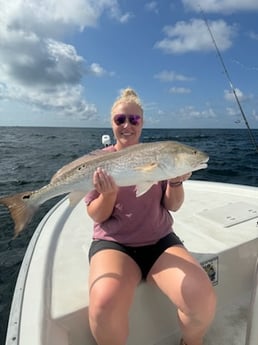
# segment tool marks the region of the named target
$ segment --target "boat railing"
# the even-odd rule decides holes
[[[249,311],[248,319],[247,323],[246,340],[245,345],[257,345],[258,333],[258,326],[257,328],[258,322],[258,259],[257,259],[254,276],[252,293]]]

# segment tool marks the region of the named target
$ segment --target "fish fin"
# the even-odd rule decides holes
[[[15,229],[15,237],[19,236],[18,235],[25,227],[31,220],[33,216],[37,209],[37,206],[33,205],[33,206],[29,204],[27,200],[29,200],[32,194],[32,192],[22,192],[24,193],[19,193],[12,196],[8,196],[3,198],[0,198],[0,204],[4,205],[8,208],[12,218],[15,226],[14,231]]]
[[[69,196],[70,206],[74,206],[85,196],[85,192],[79,191],[74,191],[69,194]]]
[[[141,185],[136,185],[135,189],[136,193],[136,197],[139,197],[146,193],[155,183],[156,185],[156,182],[148,182],[144,183],[139,184]]]
[[[151,171],[157,167],[159,165],[156,163],[150,163],[152,164],[143,165],[145,166],[136,167],[135,170],[139,170],[143,172],[147,172]]]

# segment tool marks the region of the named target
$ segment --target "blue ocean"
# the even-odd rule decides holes
[[[109,134],[113,138],[111,129],[99,128],[51,128],[19,127],[0,127],[0,196],[36,189],[48,183],[51,177],[59,168],[78,157],[98,148],[102,147],[101,139],[103,134]],[[192,179],[216,181],[229,183],[258,186],[258,155],[246,129],[144,129],[142,133],[142,142],[170,140],[175,140],[195,147],[206,152],[210,158],[208,168],[193,173]],[[13,223],[6,209],[0,205],[0,345],[4,345],[10,307],[17,277],[26,249],[36,227],[41,219],[60,198],[56,198],[44,203],[28,227],[17,237],[13,238]],[[254,136],[258,142],[258,130],[253,130]]]

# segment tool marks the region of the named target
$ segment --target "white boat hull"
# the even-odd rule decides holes
[[[257,345],[258,333],[257,327],[258,317],[257,276],[255,276],[255,269],[258,253],[258,188],[209,182],[187,181],[185,185],[186,199],[182,209],[175,214],[175,230],[186,246],[199,261],[204,265],[212,280],[218,297],[218,308],[214,322],[204,343],[208,345],[236,344]],[[88,251],[92,234],[92,222],[87,215],[83,200],[73,208],[69,206],[69,202],[66,197],[60,202],[46,215],[37,228],[26,253],[17,282],[10,317],[6,345],[94,345],[95,343],[90,333],[88,321]],[[177,323],[175,307],[155,288],[145,283],[141,283],[136,292],[135,299],[130,312],[130,334],[127,345],[178,345],[180,335]]]

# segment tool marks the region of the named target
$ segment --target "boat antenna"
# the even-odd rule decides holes
[[[240,112],[244,120],[246,127],[247,127],[250,139],[256,151],[258,152],[258,144],[257,144],[254,136],[249,125],[245,114],[238,97],[236,91],[234,87],[228,71],[225,64],[222,56],[216,42],[213,34],[206,18],[203,11],[199,5],[200,11],[209,33],[211,37],[213,43],[216,50],[216,52],[223,68],[226,76],[229,82],[230,87],[233,93],[237,103],[240,110]]]

